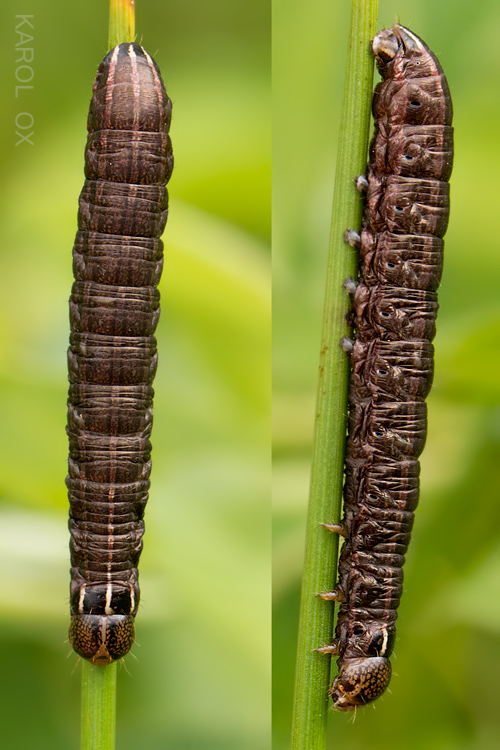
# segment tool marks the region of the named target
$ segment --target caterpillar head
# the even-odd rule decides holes
[[[349,711],[366,704],[378,698],[386,689],[390,681],[392,671],[390,661],[385,657],[362,657],[350,660],[343,664],[329,691],[335,708],[340,711]]]
[[[132,647],[134,640],[134,620],[132,616],[126,615],[114,615],[108,616],[84,614],[72,615],[69,633],[69,639],[73,648],[80,656],[97,665],[109,664],[123,657]]]

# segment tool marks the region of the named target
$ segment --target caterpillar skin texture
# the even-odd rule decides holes
[[[354,242],[360,249],[360,283],[351,285],[355,341],[350,345],[352,366],[349,402],[349,419],[344,488],[344,520],[330,529],[345,534],[336,589],[323,597],[341,601],[334,644],[321,650],[338,654],[338,674],[329,691],[336,709],[346,712],[376,699],[386,690],[391,676],[390,658],[395,639],[395,623],[402,590],[404,561],[418,501],[420,468],[418,458],[424,446],[426,434],[426,398],[433,380],[433,341],[438,304],[436,292],[442,273],[443,236],[448,225],[449,189],[453,150],[452,107],[448,86],[438,61],[422,40],[406,28],[397,25],[376,35],[371,45],[382,80],[375,89],[373,104],[375,131],[370,148],[366,182],[366,202],[361,232]]]
[[[69,394],[68,403],[69,473],[67,479],[70,507],[71,586],[70,591],[71,624],[68,637],[76,653],[95,664],[107,664],[124,656],[134,643],[134,620],[139,604],[138,563],[142,548],[143,518],[149,490],[153,389],[152,385],[157,363],[155,331],[159,315],[159,295],[157,288],[163,265],[163,246],[160,239],[167,217],[168,194],[165,188],[173,168],[173,158],[169,134],[171,103],[165,92],[158,67],[145,50],[135,43],[120,44],[106,55],[97,72],[88,118],[88,137],[85,152],[85,183],[79,200],[78,229],[73,250],[74,282],[70,299]]]

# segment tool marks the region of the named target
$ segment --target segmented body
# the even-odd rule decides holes
[[[375,126],[366,178],[366,204],[360,236],[348,232],[348,240],[360,248],[360,282],[352,287],[355,340],[349,344],[352,368],[349,402],[349,423],[346,456],[343,523],[328,527],[346,536],[340,559],[337,587],[329,598],[341,601],[334,645],[323,650],[338,654],[338,673],[329,692],[337,709],[347,711],[374,700],[387,688],[391,674],[390,656],[394,645],[397,611],[402,593],[403,565],[410,538],[419,492],[419,460],[426,438],[426,398],[433,379],[433,341],[438,304],[436,291],[441,279],[443,246],[449,211],[449,185],[453,151],[452,106],[447,83],[438,61],[422,40],[401,25],[380,32],[371,43],[383,81],[375,88],[373,107]]]
[[[109,663],[129,652],[134,640],[134,620],[139,603],[138,566],[144,528],[143,516],[149,489],[153,389],[152,385],[157,363],[155,331],[159,315],[159,294],[156,288],[162,271],[163,247],[160,238],[166,222],[168,199],[165,187],[174,166],[169,132],[171,108],[157,65],[141,46],[127,42],[112,49],[100,64],[94,84],[88,119],[88,138],[85,153],[85,183],[80,196],[77,233],[73,251],[74,283],[70,299],[69,396],[68,401],[69,475],[71,578],[70,601],[71,612],[70,641],[77,654],[97,664]]]

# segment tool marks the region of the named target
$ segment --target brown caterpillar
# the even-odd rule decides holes
[[[376,87],[373,102],[375,130],[370,149],[367,175],[357,179],[358,188],[365,192],[365,210],[360,234],[349,230],[345,240],[360,250],[359,283],[348,280],[345,286],[352,295],[355,338],[340,343],[351,356],[348,435],[345,461],[344,516],[341,524],[323,524],[327,529],[345,536],[335,590],[319,596],[340,602],[334,643],[317,650],[338,655],[338,672],[329,691],[336,709],[346,712],[376,699],[387,689],[391,675],[390,657],[395,641],[395,623],[402,590],[404,557],[408,547],[419,491],[419,456],[426,440],[426,397],[433,381],[433,340],[438,306],[436,293],[442,273],[443,240],[449,216],[449,185],[453,155],[452,105],[448,85],[437,59],[420,38],[399,24],[376,35],[371,45],[382,80]]]
[[[144,530],[143,516],[149,490],[153,389],[152,385],[157,363],[155,331],[159,316],[158,284],[163,266],[163,246],[160,239],[167,217],[168,196],[165,187],[172,172],[173,158],[169,134],[171,107],[157,65],[140,45],[124,42],[108,52],[97,71],[88,118],[88,137],[85,153],[85,183],[80,196],[77,233],[73,250],[74,282],[70,299],[69,396],[68,400],[69,474],[67,478],[70,505],[71,607],[70,643],[78,654],[96,664],[107,664],[127,654],[134,641],[134,620],[139,604],[138,564]]]

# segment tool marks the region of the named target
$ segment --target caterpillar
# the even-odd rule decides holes
[[[166,187],[174,164],[169,134],[171,107],[157,65],[139,44],[123,43],[111,50],[101,62],[95,79],[88,118],[88,136],[85,152],[85,183],[79,199],[78,227],[73,250],[74,281],[70,299],[70,341],[68,353],[69,388],[67,432],[69,439],[68,486],[71,571],[69,640],[76,653],[95,664],[107,664],[126,655],[134,642],[134,620],[139,604],[138,566],[144,530],[144,513],[149,487],[153,391],[152,384],[157,364],[155,332],[160,310],[157,286],[162,272],[163,246],[160,238],[167,220],[168,198]]]
[[[400,24],[376,34],[371,46],[382,80],[374,89],[373,110],[375,125],[366,177],[357,177],[356,184],[366,197],[361,233],[349,229],[344,238],[360,252],[359,281],[348,279],[344,286],[352,297],[351,318],[355,332],[355,340],[343,339],[340,344],[351,356],[348,433],[345,458],[344,515],[340,524],[323,523],[325,528],[345,537],[339,561],[338,581],[334,590],[319,595],[323,598],[340,602],[334,642],[317,650],[338,656],[338,672],[329,691],[335,709],[348,711],[377,699],[386,689],[391,677],[390,657],[395,643],[397,611],[402,593],[403,569],[419,495],[419,457],[426,439],[426,398],[432,383],[437,294],[442,272],[443,240],[449,217],[449,182],[453,157],[452,103],[446,79],[436,57],[419,37]]]

